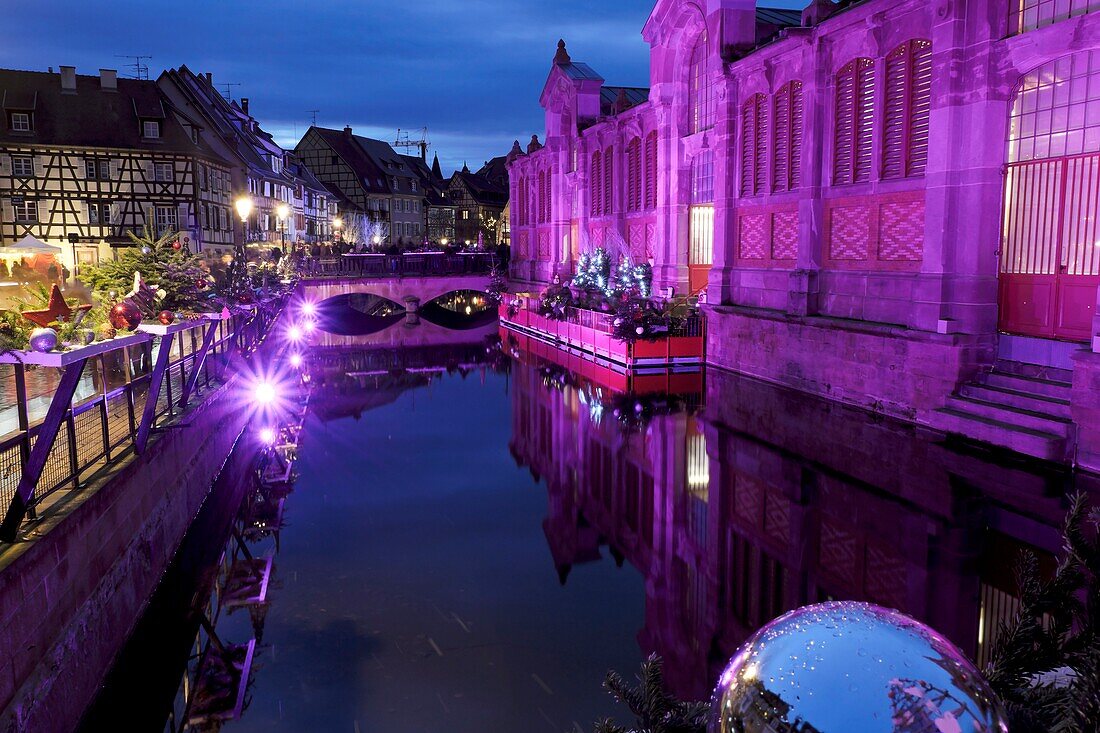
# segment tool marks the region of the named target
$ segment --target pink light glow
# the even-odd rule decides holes
[[[291,365],[296,368],[301,366],[303,361],[300,354],[296,353],[291,355],[290,360]]]
[[[260,382],[255,389],[255,398],[258,403],[262,405],[268,405],[272,403],[276,400],[277,394],[275,387],[271,384],[267,382]]]
[[[301,339],[303,335],[302,329],[296,325],[288,327],[287,334],[288,338],[293,341],[297,341]]]
[[[263,443],[269,445],[275,443],[275,429],[268,427],[262,429],[260,432],[260,438]]]

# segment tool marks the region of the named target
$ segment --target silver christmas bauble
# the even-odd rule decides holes
[[[1003,733],[1009,731],[1000,703],[978,671],[960,650],[936,631],[900,613],[865,603],[833,602],[794,610],[763,627],[742,646],[722,673],[713,696],[709,733],[771,733],[775,731],[815,731],[819,733]]]

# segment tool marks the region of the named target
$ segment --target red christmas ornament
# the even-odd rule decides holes
[[[202,279],[196,279],[195,284],[196,288],[200,290],[204,289],[207,285],[206,281]]]
[[[158,315],[159,322],[163,325],[169,325],[173,323],[175,319],[175,314],[168,310],[162,310]]]
[[[140,309],[128,301],[123,301],[113,306],[109,312],[108,319],[112,326],[117,329],[124,330],[135,330],[142,320],[142,315]]]
[[[182,244],[177,240],[171,245],[173,249],[178,251],[182,248]]]

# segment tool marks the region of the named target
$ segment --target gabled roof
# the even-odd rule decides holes
[[[570,62],[566,64],[559,64],[558,66],[570,79],[577,80],[595,80],[604,81],[603,77],[596,72],[592,67],[585,63],[579,62]]]
[[[484,166],[476,173],[495,185],[502,188],[507,189],[509,178],[507,168],[507,156],[497,156],[486,162]]]
[[[34,112],[33,134],[11,132],[5,120],[0,126],[0,141],[23,144],[139,149],[202,155],[206,157],[216,157],[208,146],[195,141],[176,117],[168,111],[172,108],[154,81],[117,78],[117,90],[102,89],[100,76],[76,75],[76,93],[62,91],[60,74],[34,71],[0,70],[0,103],[5,109]],[[142,136],[142,122],[146,119],[161,121],[161,138],[150,140]]]
[[[358,142],[357,137],[347,132],[314,126],[306,134],[314,133],[355,172],[361,186],[369,193],[390,193],[389,182],[369,155]]]
[[[499,185],[482,175],[463,170],[454,173],[451,180],[452,187],[458,182],[465,187],[475,201],[480,204],[491,205],[503,205],[507,203],[508,197],[507,188]]]

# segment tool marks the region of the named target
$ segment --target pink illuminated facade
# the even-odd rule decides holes
[[[813,1],[803,12],[759,8],[750,0],[659,0],[641,34],[651,48],[650,89],[614,88],[560,45],[540,99],[547,116],[544,140],[510,154],[514,279],[537,289],[555,274],[569,274],[579,253],[606,243],[654,264],[656,293],[701,297],[708,316],[707,361],[719,366],[1057,461],[1100,467],[1100,358],[1096,309],[1100,272],[1100,12],[1095,0],[989,0],[968,3],[916,0]],[[1031,424],[1019,415],[1036,407],[1054,422]],[[1002,390],[976,401],[967,386]],[[1053,405],[1027,403],[1012,392],[1033,393]],[[1017,380],[995,385],[999,371]]]

